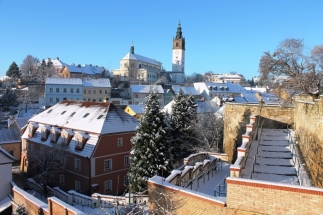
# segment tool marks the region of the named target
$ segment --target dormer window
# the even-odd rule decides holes
[[[41,129],[41,139],[42,141],[46,141],[50,133],[50,127],[48,126],[43,126]]]
[[[64,144],[68,145],[73,137],[74,136],[74,132],[70,129],[66,129],[68,130],[63,130],[61,135],[62,141],[61,143]]]
[[[74,138],[75,142],[75,150],[80,151],[82,151],[85,145],[85,144],[90,137],[89,135],[84,132],[78,132],[75,136]]]
[[[55,127],[53,127],[50,132],[50,135],[51,141],[49,142],[53,143],[57,143],[57,141],[61,133],[61,130],[59,128]]]
[[[38,127],[39,127],[37,123],[31,122],[28,126],[28,137],[30,138],[34,137],[36,131]]]

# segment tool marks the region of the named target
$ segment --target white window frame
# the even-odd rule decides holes
[[[118,147],[124,146],[123,145],[123,138],[118,138],[118,144],[117,142]]]
[[[79,158],[75,158],[75,170],[80,171],[81,169],[81,160]]]
[[[105,181],[104,184],[104,192],[106,193],[112,191],[112,180],[107,180],[109,181]]]
[[[53,92],[53,88],[49,88],[49,92],[53,93],[51,92]]]
[[[124,166],[130,166],[131,161],[131,157],[129,156],[125,156],[124,159]]]
[[[76,180],[75,181],[75,191],[77,192],[81,192],[81,182]]]
[[[61,185],[65,185],[65,179],[64,175],[60,174],[59,180],[60,184]]]
[[[107,159],[105,160],[104,161],[104,171],[112,170],[112,159]]]

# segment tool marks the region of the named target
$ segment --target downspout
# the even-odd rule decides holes
[[[91,161],[89,157],[87,157],[87,158],[89,165],[89,169],[88,167],[89,171],[89,196],[91,196]]]

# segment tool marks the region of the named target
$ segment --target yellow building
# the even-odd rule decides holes
[[[116,69],[112,71],[112,72],[114,76],[118,76],[120,77],[122,81],[137,80],[147,82],[156,82],[161,76],[162,67],[162,63],[159,62],[153,59],[136,54],[135,54],[134,50],[134,46],[132,45],[130,49],[130,52],[126,54],[126,56],[120,60],[120,69]]]
[[[60,76],[64,78],[81,78],[86,77],[97,78],[101,78],[102,76],[102,74],[105,70],[105,68],[103,67],[94,66],[85,64],[81,65],[80,64],[76,66],[77,65],[71,64],[73,65],[65,65],[60,73]]]
[[[103,102],[109,102],[111,97],[111,89],[110,80],[108,79],[101,78],[99,79],[93,79],[83,80],[83,101]]]
[[[125,112],[132,116],[133,116],[138,119],[144,114],[144,107],[146,106],[142,105],[129,105],[125,108]]]
[[[12,156],[17,160],[20,160],[21,148],[21,140],[19,135],[15,129],[7,129],[3,130],[0,130],[0,146]]]

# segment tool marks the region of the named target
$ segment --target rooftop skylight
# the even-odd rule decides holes
[[[85,118],[91,113],[87,113],[82,117]]]

